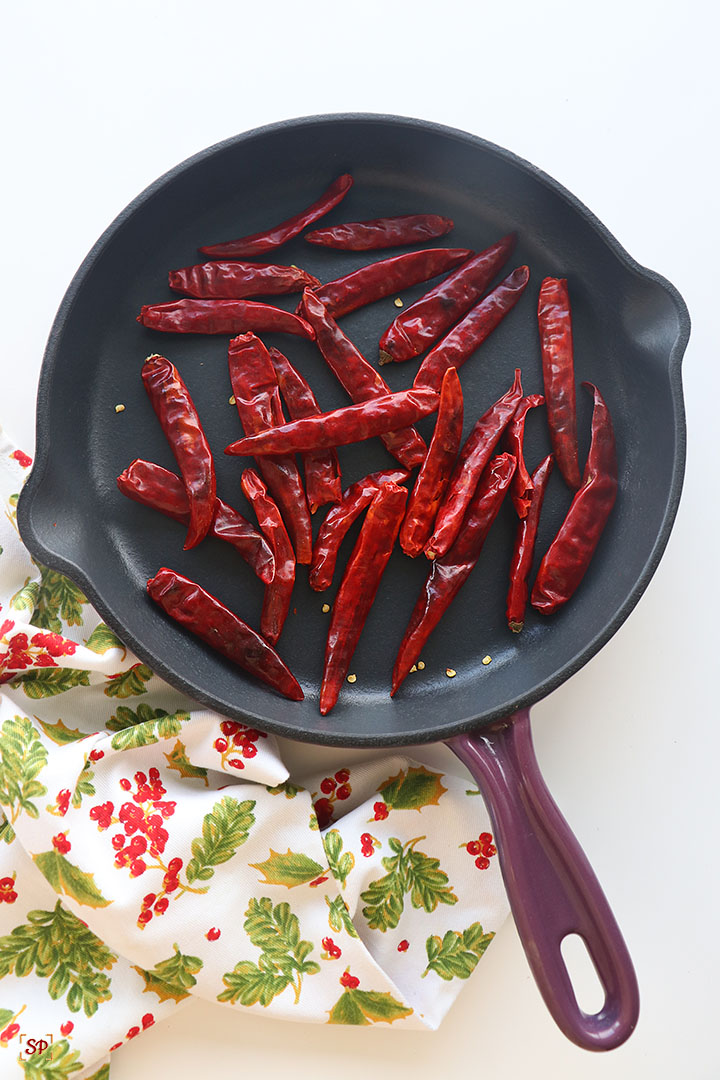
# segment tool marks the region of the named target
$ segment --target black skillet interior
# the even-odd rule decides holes
[[[155,671],[202,703],[288,737],[341,745],[394,745],[440,739],[491,721],[550,692],[593,655],[625,619],[648,583],[665,546],[680,495],[684,458],[684,421],[679,369],[690,326],[685,306],[672,285],[634,263],[590,213],[557,183],[513,155],[472,136],[440,126],[394,117],[353,115],[306,118],[250,132],[203,152],[160,179],[119,216],[90,253],[68,290],[51,332],[40,380],[36,463],[20,502],[21,535],[36,558],[76,579],[112,627]],[[323,224],[413,212],[437,212],[454,218],[455,230],[433,244],[481,249],[512,230],[519,242],[507,269],[527,262],[532,279],[518,306],[462,370],[466,429],[510,384],[515,366],[522,367],[524,392],[543,391],[535,312],[539,284],[545,275],[567,276],[573,309],[577,378],[596,381],[612,412],[618,444],[621,486],[615,509],[580,592],[552,619],[530,612],[523,633],[513,636],[503,620],[508,564],[514,527],[512,506],[504,506],[473,575],[424,651],[425,670],[412,675],[393,701],[387,692],[394,658],[428,565],[394,553],[352,663],[357,678],[328,717],[319,717],[318,696],[328,619],[321,608],[335,593],[313,593],[302,568],[279,650],[304,687],[305,702],[287,703],[179,629],[145,597],[145,581],[163,564],[196,579],[254,625],[258,625],[262,587],[232,549],[215,540],[183,553],[183,528],[119,495],[115,476],[136,456],[176,467],[140,381],[141,361],[151,352],[163,352],[179,367],[193,395],[216,456],[219,494],[250,516],[238,483],[243,462],[223,455],[224,446],[241,435],[227,374],[227,337],[168,335],[143,329],[134,319],[142,304],[176,299],[167,286],[167,270],[200,261],[196,246],[241,236],[278,222],[315,200],[333,177],[352,172],[355,187]],[[267,335],[308,378],[325,410],[349,401],[313,345],[294,337]],[[326,281],[383,255],[322,251],[297,239],[265,260],[299,264]],[[392,297],[342,318],[341,327],[374,363],[379,335],[397,313]],[[345,483],[394,462],[376,440],[340,450]],[[556,471],[545,502],[537,552],[545,550],[571,498]],[[549,449],[543,410],[534,410],[527,421],[526,456],[531,469]],[[413,361],[381,368],[393,390],[410,385],[418,365]],[[589,395],[578,390],[581,461],[587,450],[591,409]],[[427,290],[422,284],[402,294],[405,305]],[[295,296],[269,301],[293,310]],[[346,539],[341,564],[351,549],[357,529]]]

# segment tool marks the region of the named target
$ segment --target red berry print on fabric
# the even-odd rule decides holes
[[[321,959],[326,960],[333,960],[338,959],[342,956],[342,951],[339,946],[337,946],[331,937],[326,937],[322,939],[322,944],[324,951],[321,955]]]
[[[389,810],[384,801],[376,801],[373,808],[374,812],[374,817],[372,820],[378,821],[387,819],[389,815]]]
[[[221,934],[220,928],[213,927],[207,931],[205,936],[208,940],[212,942],[216,941],[220,938]]]
[[[340,978],[340,985],[348,989],[357,989],[360,984],[360,979],[350,974],[349,969],[347,969]]]
[[[244,759],[250,759],[257,755],[257,743],[260,738],[267,738],[266,734],[235,721],[225,720],[220,725],[221,735],[216,738],[213,744],[214,749],[221,755],[220,768],[239,771],[245,768]]]
[[[381,841],[369,833],[365,832],[360,836],[361,846],[361,854],[365,857],[371,857],[376,849],[382,846]]]
[[[62,855],[64,855],[71,850],[71,844],[65,833],[60,833],[52,838],[53,847]]]
[[[32,464],[32,458],[20,449],[15,449],[9,456],[14,459],[24,468],[29,468]]]
[[[0,903],[5,903],[12,904],[17,900],[18,894],[15,888],[15,877],[6,876],[0,879]]]
[[[319,829],[323,830],[332,823],[336,801],[342,802],[348,799],[352,793],[352,789],[349,783],[350,775],[350,770],[345,768],[337,771],[334,775],[323,778],[320,784],[320,791],[323,795],[319,799],[317,791],[312,795],[314,811],[317,817]]]
[[[490,865],[490,859],[497,854],[497,849],[493,842],[493,837],[491,833],[487,832],[483,832],[478,836],[477,840],[472,840],[459,846],[465,848],[470,856],[474,858],[475,866],[480,870],[486,870]]]
[[[4,1029],[0,1034],[0,1047],[6,1047],[9,1042],[14,1038],[15,1038],[20,1031],[20,1024],[13,1022]]]
[[[397,946],[397,951],[401,953],[408,951],[410,944],[407,939],[403,939]]]
[[[67,1037],[71,1034],[74,1029],[74,1024],[71,1020],[63,1023],[60,1027],[60,1031],[63,1037]]]

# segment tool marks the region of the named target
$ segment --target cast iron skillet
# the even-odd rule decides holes
[[[630,958],[592,869],[546,790],[533,757],[527,709],[579,669],[622,624],[647,585],[668,539],[681,491],[685,441],[680,365],[689,334],[689,317],[680,295],[668,282],[636,264],[583,205],[553,180],[516,156],[469,134],[416,120],[376,115],[309,117],[260,128],[203,151],[159,179],[124,210],[93,248],[70,285],[51,331],[39,384],[36,463],[20,500],[18,518],[23,538],[34,557],[76,579],[108,623],[156,672],[201,703],[283,736],[325,744],[381,747],[444,739],[474,773],[489,806],[512,910],[532,969],[553,1016],[570,1039],[589,1049],[609,1049],[625,1041],[636,1023],[639,996]],[[196,246],[232,238],[275,224],[314,200],[336,175],[351,171],[356,185],[324,223],[430,210],[454,218],[455,231],[434,243],[481,249],[512,229],[519,243],[510,265],[529,264],[532,282],[514,311],[462,371],[467,427],[509,386],[514,366],[522,367],[525,392],[542,390],[535,312],[539,283],[546,274],[568,277],[572,298],[578,380],[596,381],[611,410],[618,443],[621,485],[616,507],[581,589],[563,611],[549,620],[530,612],[523,634],[511,635],[503,621],[507,570],[514,521],[508,504],[494,526],[479,565],[424,652],[425,670],[410,677],[394,701],[387,695],[393,659],[425,574],[423,562],[394,554],[352,664],[358,679],[329,716],[321,719],[317,706],[327,620],[302,571],[280,650],[306,691],[304,703],[288,703],[188,637],[145,598],[145,580],[165,564],[196,579],[257,625],[261,587],[233,552],[214,540],[183,553],[183,528],[119,496],[114,478],[137,455],[175,467],[138,376],[143,357],[158,350],[177,363],[191,389],[217,457],[219,493],[242,510],[238,462],[221,453],[240,434],[237,416],[228,403],[227,338],[160,335],[134,322],[141,304],[171,299],[166,271],[198,261]],[[573,932],[584,937],[607,995],[601,1012],[590,1016],[579,1010],[560,951],[561,939]],[[324,409],[348,400],[312,345],[295,338],[269,336],[309,378]],[[370,260],[367,256],[317,250],[299,239],[279,251],[275,261],[300,264],[326,281]],[[390,298],[344,317],[343,329],[373,361],[380,333],[396,313]],[[341,451],[345,482],[392,463],[377,440]],[[544,551],[571,500],[556,470],[546,498],[538,552]],[[536,409],[527,424],[527,458],[532,468],[548,450],[544,419]],[[393,390],[409,385],[417,364],[382,368]],[[581,461],[587,449],[591,401],[580,391]],[[425,291],[420,285],[402,296],[406,303]]]

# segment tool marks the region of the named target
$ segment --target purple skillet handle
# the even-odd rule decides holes
[[[639,996],[633,965],[615,919],[584,852],[551,797],[543,779],[534,754],[528,710],[523,710],[478,732],[453,737],[446,742],[476,779],[492,820],[502,872],[517,929],[535,979],[551,1015],[567,1037],[581,1047],[590,1050],[610,1050],[620,1045],[632,1034],[638,1018]],[[569,934],[578,934],[585,942],[606,995],[601,1011],[589,1015],[579,1008],[560,948],[561,941]]]

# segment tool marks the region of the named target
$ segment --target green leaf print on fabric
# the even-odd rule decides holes
[[[104,688],[105,695],[109,697],[115,697],[123,699],[148,693],[146,684],[153,676],[152,670],[143,663],[137,663],[125,671],[108,677],[108,682]]]
[[[336,879],[340,884],[341,888],[345,887],[348,876],[355,864],[354,855],[350,852],[342,853],[343,841],[340,832],[335,828],[323,834],[322,838],[329,867]]]
[[[93,631],[85,643],[85,647],[98,654],[102,655],[112,648],[116,648],[122,651],[124,657],[127,651],[123,643],[113,631],[105,624],[101,622]]]
[[[82,905],[98,908],[107,906],[113,902],[104,898],[95,884],[93,874],[85,872],[70,862],[58,851],[54,849],[32,856],[33,860],[55,891],[70,896]]]
[[[401,810],[413,809],[420,811],[423,807],[438,804],[440,798],[448,789],[441,784],[443,774],[433,772],[420,765],[403,770],[383,783],[378,789],[388,809]]]
[[[380,1022],[392,1023],[396,1020],[406,1018],[412,1014],[414,1010],[399,1002],[388,993],[373,991],[364,991],[351,986],[345,988],[342,995],[329,1014],[328,1023],[360,1026]],[[359,981],[353,978],[353,983]]]
[[[10,1021],[14,1019],[15,1014],[12,1010],[4,1009],[0,1009],[0,1029],[4,1029]]]
[[[446,932],[442,939],[435,934],[427,939],[426,946],[428,965],[422,977],[433,971],[446,981],[456,978],[467,979],[474,970],[478,962],[495,936],[494,932],[484,933],[482,926],[479,922],[475,922],[467,930],[460,932],[450,930]]]
[[[288,780],[280,784],[273,786],[266,786],[266,789],[270,794],[275,795],[284,794],[286,798],[291,799],[295,798],[297,794],[305,791],[307,789],[296,786]]]
[[[89,672],[85,670],[66,668],[32,670],[14,678],[11,684],[14,689],[22,689],[26,696],[34,700],[38,700],[58,695],[80,686],[89,686]]]
[[[33,972],[38,978],[46,979],[49,996],[54,1000],[66,997],[66,1003],[71,1012],[83,1011],[88,1018],[96,1013],[100,1004],[111,999],[111,980],[106,974],[119,958],[72,913],[62,907],[59,900],[53,911],[33,910],[27,914],[28,922],[15,928],[9,935],[0,938],[0,978],[12,973],[19,979]]]
[[[150,745],[166,739],[178,736],[184,723],[190,719],[190,713],[179,711],[170,715],[163,709],[152,709],[146,705],[139,705],[136,713],[127,707],[119,706],[115,715],[108,722],[107,727],[117,732],[111,740],[111,745],[114,750],[125,750]]]
[[[83,733],[78,729],[72,729],[67,727],[60,718],[56,724],[51,724],[43,720],[35,714],[34,719],[38,722],[44,734],[54,742],[59,745],[65,745],[82,739],[87,737],[87,733]]]
[[[325,899],[329,909],[328,919],[330,928],[339,934],[343,929],[352,937],[359,937],[351,918],[348,907],[341,895],[332,900],[326,894]]]
[[[87,760],[79,776],[74,790],[72,796],[72,804],[75,809],[79,808],[82,802],[83,796],[93,796],[97,793],[92,781],[94,777],[94,772],[89,761]]]
[[[108,1062],[100,1067],[101,1068],[86,1079],[88,1080],[110,1080],[110,1067]]]
[[[10,845],[15,839],[16,835],[14,829],[6,819],[0,825],[0,837],[6,844]]]
[[[253,811],[256,804],[254,800],[239,801],[231,797],[223,797],[203,819],[202,836],[193,840],[191,847],[193,858],[187,863],[186,874],[188,882],[207,881],[213,877],[215,867],[228,861],[248,838],[249,832],[255,822]]]
[[[9,605],[13,610],[34,612],[40,592],[40,583],[36,581],[32,581],[28,578],[25,582],[24,586],[11,598]]]
[[[322,873],[324,867],[305,854],[292,852],[289,848],[284,855],[269,848],[269,858],[263,862],[255,864],[249,864],[251,868],[256,869],[263,875],[262,884],[271,885],[282,885],[292,888],[312,881]]]
[[[439,903],[454,905],[458,899],[449,884],[447,875],[439,867],[439,860],[415,850],[415,845],[426,837],[417,837],[403,845],[399,839],[392,838],[387,842],[394,855],[383,859],[382,863],[388,874],[373,882],[361,895],[361,899],[367,906],[362,910],[370,928],[384,932],[397,926],[404,907],[404,895],[409,892],[412,906],[430,913],[436,909]]]
[[[44,1050],[28,1058],[22,1054],[18,1056],[17,1060],[24,1070],[25,1080],[65,1080],[84,1068],[83,1063],[79,1060],[80,1050],[71,1050],[68,1039],[63,1039],[58,1042],[53,1042]]]
[[[177,944],[173,945],[175,951],[173,956],[157,964],[149,971],[134,967],[145,982],[144,992],[154,992],[161,1003],[171,999],[178,1003],[189,996],[197,981],[195,977],[203,968],[203,961],[198,957],[182,954]]]
[[[258,963],[242,961],[230,972],[223,976],[224,990],[218,996],[219,1001],[248,1006],[259,1004],[265,1007],[288,987],[293,987],[295,1004],[299,1003],[303,977],[320,972],[320,965],[308,959],[314,948],[312,942],[301,939],[298,918],[284,902],[274,907],[270,898],[265,897],[260,899],[252,898],[246,913],[244,927],[253,945],[262,950]]]
[[[12,824],[16,822],[21,812],[25,812],[32,818],[38,818],[38,809],[33,800],[38,799],[47,794],[47,789],[37,778],[47,763],[47,752],[36,730],[28,718],[15,715],[14,719],[4,721],[0,730],[0,805],[7,808],[6,814]]]
[[[183,779],[199,779],[203,781],[205,787],[209,787],[208,778],[208,769],[193,765],[187,757],[186,748],[182,741],[178,739],[173,749],[170,754],[164,754],[168,764],[168,768],[177,771]]]
[[[63,575],[44,566],[40,566],[41,578],[36,608],[30,622],[36,627],[62,633],[63,628],[61,620],[69,626],[81,625],[83,620],[82,607],[88,604],[88,600],[77,586]]]

